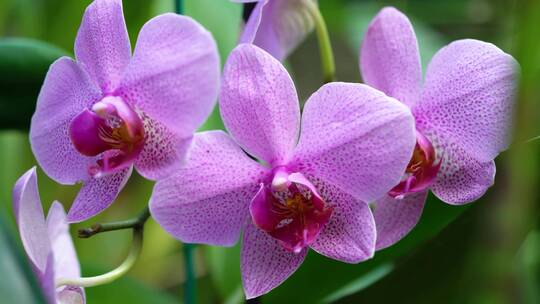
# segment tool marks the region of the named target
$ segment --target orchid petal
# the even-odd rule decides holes
[[[75,52],[77,61],[81,63],[101,88],[104,93],[110,93],[116,88],[121,76],[130,60],[131,50],[129,39],[123,13],[122,4],[122,0],[96,0],[89,5],[86,10],[80,27],[77,36],[75,44]]]
[[[46,271],[48,257],[51,252],[51,245],[47,233],[47,228],[39,195],[37,181],[36,168],[34,167],[28,171],[18,179],[13,189],[13,209],[23,245],[28,257],[35,269],[42,273]]]
[[[242,281],[247,299],[251,299],[266,293],[279,285],[289,277],[302,263],[307,253],[306,247],[299,253],[294,253],[285,249],[273,238],[249,221],[244,231],[241,253],[241,263]]]
[[[245,26],[239,41],[239,44],[247,43],[252,44],[256,37],[262,19],[264,7],[268,4],[270,0],[262,0],[257,2],[250,15]],[[245,1],[244,3],[256,2],[254,1]],[[236,1],[239,2],[241,1]]]
[[[333,83],[325,85],[310,97],[304,108],[301,137],[295,154],[295,159],[302,173],[322,179],[326,183],[332,184],[362,201],[368,202],[380,197],[398,183],[410,159],[416,140],[413,118],[406,106],[376,90],[362,84]]]
[[[377,238],[376,249],[381,250],[394,244],[409,233],[419,221],[427,196],[428,191],[425,191],[406,195],[403,199],[396,199],[386,195],[379,199],[374,204],[374,215],[377,231]]]
[[[461,161],[455,149],[460,149],[465,153],[464,158],[472,158],[482,163],[486,163],[494,159],[500,152],[508,147],[516,85],[517,75],[519,66],[512,57],[491,44],[475,40],[460,40],[450,44],[442,49],[435,55],[428,68],[424,90],[421,100],[413,111],[417,121],[417,126],[420,132],[431,135],[432,140],[437,142],[437,152],[452,153],[455,161]]]
[[[155,120],[160,122],[169,129],[182,136],[189,136],[203,123],[214,107],[217,96],[219,84],[219,59],[215,42],[211,34],[198,23],[189,17],[168,13],[153,18],[144,25],[139,35],[132,60],[126,70],[119,93],[123,98]]]
[[[291,78],[281,63],[262,50],[252,45],[242,44],[233,50],[224,68],[223,85],[220,97],[220,110],[225,125],[237,142],[249,153],[274,165],[285,163],[290,155],[296,143],[299,130],[300,112],[297,94]]]
[[[153,217],[167,232],[186,243],[200,243],[224,246],[232,246],[237,242],[241,229],[249,215],[248,208],[251,200],[257,192],[262,178],[269,174],[268,170],[249,158],[228,135],[221,131],[209,131],[195,134],[189,156],[184,167],[171,177],[158,181],[154,189],[150,203],[150,210]]]
[[[98,214],[111,205],[127,182],[132,172],[132,167],[129,167],[118,172],[99,177],[88,178],[84,183],[68,213],[68,222],[72,223],[76,222],[80,222]]]
[[[69,232],[69,226],[63,206],[59,202],[55,201],[50,208],[49,211],[46,222],[47,224],[48,236],[51,242],[52,247],[52,251],[54,255],[54,262],[57,266],[55,270],[55,278],[78,278],[81,276],[80,267],[73,241]]]
[[[335,187],[316,180],[312,178],[317,186],[325,203],[333,208],[333,211],[329,221],[321,231],[316,240],[310,247],[322,255],[348,263],[358,263],[373,257],[375,249],[376,232],[374,219],[368,204],[357,199]]]
[[[395,8],[389,7],[383,9],[373,20],[369,26],[362,44],[360,56],[360,66],[363,78],[366,84],[370,85],[399,100],[410,107],[414,106],[420,94],[422,74],[418,44],[412,25],[406,16]]]
[[[159,122],[143,114],[143,120],[146,136],[143,148],[135,162],[135,167],[141,175],[148,179],[155,180],[164,178],[179,170],[183,162],[192,141],[192,136],[182,137]]]
[[[278,0],[269,1],[259,1],[254,9],[252,14],[249,19],[241,39],[240,43],[251,43],[263,49],[279,60],[283,60],[288,55],[297,47],[314,28],[314,23],[312,15],[307,5],[317,5],[317,1],[311,0],[313,4],[307,4],[302,1]]]
[[[495,177],[496,169],[494,161],[490,161],[483,163],[469,157],[463,150],[454,149],[455,154],[450,153],[446,153],[436,180],[431,189],[436,196],[443,201],[449,204],[456,205],[460,205],[472,202],[483,196],[489,187],[493,185]]]
[[[56,181],[63,184],[72,184],[88,177],[88,166],[96,160],[80,154],[70,140],[69,129],[72,119],[102,97],[98,88],[93,85],[88,75],[77,63],[65,56],[52,63],[38,98],[30,129],[30,140],[33,152],[39,164],[47,174]]]
[[[73,286],[67,286],[57,293],[57,300],[59,304],[82,304],[86,303],[85,292],[84,294],[84,289],[79,287]]]

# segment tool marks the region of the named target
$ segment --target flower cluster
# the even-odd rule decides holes
[[[474,40],[458,40],[441,49],[432,60],[423,79],[416,37],[408,18],[394,8],[384,8],[370,23],[361,47],[360,68],[365,84],[333,82],[324,85],[309,97],[302,112],[293,81],[279,60],[283,60],[315,26],[312,13],[318,2],[310,0],[235,0],[256,3],[239,43],[226,60],[219,89],[219,59],[213,37],[192,18],[166,13],[147,22],[142,29],[132,56],[120,0],[95,0],[86,10],[75,44],[76,60],[61,57],[50,68],[40,94],[30,130],[30,139],[36,159],[47,175],[62,184],[84,184],[66,217],[61,204],[54,203],[45,222],[38,194],[35,169],[22,176],[14,188],[14,210],[25,249],[49,303],[84,303],[84,291],[82,287],[58,284],[58,277],[80,278],[78,263],[66,223],[84,221],[110,206],[135,168],[142,176],[157,181],[149,205],[152,217],[169,233],[183,242],[233,246],[242,237],[241,261],[242,279],[247,299],[265,294],[287,279],[300,265],[310,249],[330,258],[356,264],[402,239],[418,222],[429,190],[446,203],[457,205],[475,201],[494,183],[496,156],[508,147],[518,63],[492,44]],[[219,93],[219,109],[227,131],[195,132],[212,110]]]

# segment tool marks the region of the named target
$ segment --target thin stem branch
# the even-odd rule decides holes
[[[319,9],[317,4],[310,0],[304,0],[304,3],[313,17],[315,24],[315,29],[318,41],[321,60],[321,64],[323,72],[324,78],[325,83],[331,82],[335,80],[335,64],[333,52],[329,35],[325,21]]]
[[[134,218],[122,221],[113,222],[107,223],[101,223],[95,224],[88,228],[78,230],[78,236],[81,238],[87,238],[91,237],[96,234],[104,232],[111,231],[126,229],[137,228],[141,228],[150,216],[148,205],[146,208],[141,211],[139,215]]]
[[[129,254],[122,264],[115,269],[107,273],[93,277],[79,278],[61,278],[56,281],[56,287],[68,285],[72,286],[89,287],[101,285],[109,283],[121,277],[130,270],[139,256],[142,248],[143,238],[143,226],[138,226],[133,228],[133,239],[131,248]]]
[[[196,304],[196,279],[194,265],[194,256],[193,258],[195,246],[194,244],[189,244],[185,243],[183,246],[184,259],[185,263],[185,274],[186,278],[184,291],[185,293],[185,304]]]

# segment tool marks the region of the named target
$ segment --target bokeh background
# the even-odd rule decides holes
[[[336,58],[338,80],[359,83],[358,53],[360,42],[369,20],[384,6],[395,5],[410,17],[418,36],[424,68],[438,49],[454,39],[471,38],[492,42],[518,59],[522,68],[516,117],[514,144],[498,158],[496,183],[481,200],[467,206],[455,207],[447,205],[430,196],[421,220],[413,232],[397,245],[378,253],[374,259],[357,265],[349,265],[328,259],[311,252],[299,270],[281,286],[254,302],[271,303],[540,303],[540,245],[539,206],[540,140],[527,141],[540,134],[540,0],[449,0],[441,1],[419,0],[400,1],[320,0],[320,8],[328,24]],[[0,0],[0,303],[40,303],[40,296],[24,255],[12,215],[11,188],[18,177],[36,163],[30,150],[27,132],[38,92],[49,64],[62,54],[72,56],[74,39],[83,13],[90,0]],[[178,303],[182,301],[185,281],[182,244],[170,237],[151,219],[146,226],[143,253],[132,271],[125,277],[109,285],[87,289],[87,303]],[[196,246],[195,253],[198,303],[244,303],[239,267],[239,248]],[[242,6],[225,0],[184,0],[184,12],[206,26],[216,37],[223,63],[237,41],[242,17]],[[97,275],[115,268],[127,254],[132,239],[129,230],[100,234],[90,239],[74,239],[85,276]],[[286,63],[303,101],[322,84],[316,38],[311,34]],[[72,232],[97,222],[120,220],[132,217],[147,204],[153,184],[137,176],[132,178],[114,205],[101,215],[82,224],[74,225]],[[142,25],[153,16],[174,9],[173,0],[124,0],[125,15],[132,44]],[[45,210],[55,198],[69,207],[79,186],[59,186],[38,169],[39,185]],[[222,128],[217,109],[202,129]]]

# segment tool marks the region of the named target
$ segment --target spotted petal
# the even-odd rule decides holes
[[[109,93],[113,91],[118,84],[119,80],[130,60],[131,52],[131,48],[123,13],[122,4],[122,0],[95,0],[87,7],[80,27],[77,36],[75,44],[75,52],[77,59],[85,68],[95,81],[101,88],[104,93]]]
[[[118,172],[99,177],[91,178],[83,182],[83,185],[68,213],[68,222],[72,223],[83,221],[101,212],[112,204],[126,183],[130,176],[132,171],[132,167],[129,167]]]
[[[257,192],[262,178],[268,174],[267,170],[248,157],[228,135],[221,131],[196,133],[189,156],[184,167],[171,177],[158,181],[154,189],[150,203],[150,209],[153,217],[164,229],[175,237],[187,243],[200,243],[225,246],[232,246],[237,242],[241,229],[249,215],[249,203]]]
[[[398,183],[410,159],[416,140],[413,118],[406,106],[376,90],[365,85],[342,83],[331,83],[324,86],[311,96],[304,107],[301,136],[294,156],[303,174],[317,177],[366,203],[380,197]]]
[[[279,285],[289,277],[302,263],[307,253],[307,248],[305,248],[299,253],[294,253],[285,249],[273,238],[249,221],[244,231],[241,253],[241,264],[242,280],[246,296],[249,299],[265,294]]]
[[[374,219],[368,204],[358,200],[348,194],[333,186],[316,179],[313,179],[325,203],[333,208],[333,211],[329,221],[321,231],[316,240],[310,247],[322,255],[348,263],[358,263],[372,257],[375,251],[375,246],[376,232]]]
[[[215,42],[211,34],[198,23],[189,17],[168,13],[156,17],[147,22],[140,31],[132,59],[121,82],[119,94],[140,109],[152,119],[158,121],[169,129],[182,136],[189,136],[202,124],[214,107],[217,96],[219,84],[219,59]]]
[[[422,73],[418,43],[412,25],[406,16],[394,8],[390,7],[383,9],[370,23],[362,43],[360,58],[360,66],[363,78],[366,84],[370,85],[399,100],[410,107],[414,106],[420,94],[422,77]]]
[[[69,129],[72,119],[102,97],[99,89],[92,82],[88,75],[77,63],[66,57],[62,57],[53,63],[48,72],[37,101],[36,110],[32,118],[30,130],[30,140],[32,149],[37,160],[43,170],[56,181],[63,184],[73,184],[88,177],[88,166],[94,162],[93,158],[83,156],[75,148],[70,139]]]
[[[293,83],[288,73],[281,63],[264,51],[254,45],[242,44],[233,50],[224,68],[223,85],[220,97],[220,111],[226,127],[237,142],[252,155],[274,165],[285,163],[288,159],[296,143],[299,130],[300,112],[297,94]]]
[[[374,204],[374,216],[377,229],[377,238],[376,249],[380,250],[390,246],[400,240],[412,230],[419,220],[427,197],[427,191],[417,193],[409,194],[402,199],[396,199],[386,195],[379,199]]]

